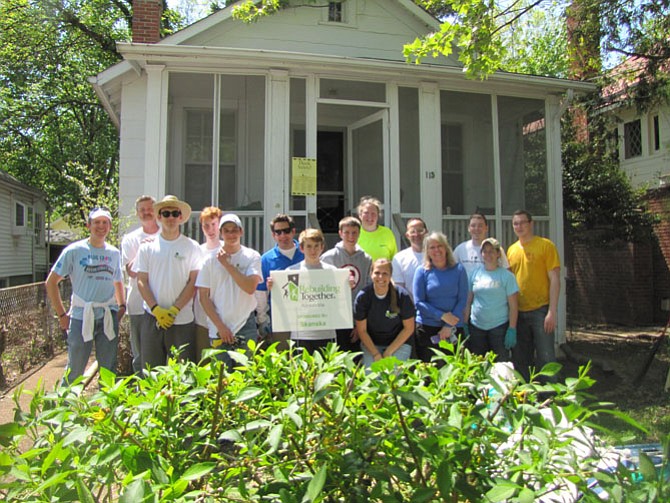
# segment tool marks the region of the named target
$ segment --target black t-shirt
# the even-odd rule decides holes
[[[396,288],[400,313],[390,313],[390,306],[391,293],[390,289],[385,298],[379,300],[374,291],[374,285],[368,285],[360,291],[355,300],[354,307],[354,320],[367,320],[367,331],[375,344],[385,346],[391,344],[403,328],[403,320],[415,318],[415,307],[409,293],[403,288],[390,285],[390,288]]]

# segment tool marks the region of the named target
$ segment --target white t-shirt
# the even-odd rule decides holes
[[[399,284],[405,288],[413,299],[413,282],[415,271],[423,262],[423,252],[416,252],[410,247],[397,253],[394,257],[392,263],[393,272],[392,277],[393,281],[397,284]]]
[[[291,331],[290,336],[291,340],[336,340],[336,331],[331,329],[324,330]],[[285,270],[296,270],[305,271],[317,269],[332,269],[337,270],[338,268],[330,264],[320,261],[319,266],[307,266],[304,260],[296,264],[290,266]]]
[[[208,288],[210,292],[210,297],[222,322],[235,334],[244,326],[250,315],[256,308],[257,304],[255,295],[244,292],[221,264],[215,254],[210,256],[205,261],[196,281],[196,287]],[[244,276],[251,276],[255,275],[262,279],[261,258],[259,253],[252,249],[242,246],[240,250],[231,256],[231,262]],[[217,329],[213,322],[208,318],[209,338],[217,338]]]
[[[155,234],[149,234],[144,232],[142,226],[123,236],[121,244],[122,264],[124,268],[135,258],[141,244],[145,239],[157,237],[160,233],[160,228]],[[137,286],[137,278],[128,277],[127,287],[126,312],[130,315],[140,315],[144,313],[142,297]]]
[[[198,243],[182,234],[176,240],[165,240],[161,235],[149,242],[141,243],[134,267],[135,272],[148,273],[149,286],[158,304],[166,309],[172,306],[187,284],[191,272],[199,270],[201,253]],[[176,326],[191,323],[194,319],[192,303],[192,297],[183,307],[175,320]],[[146,312],[150,312],[150,307],[144,302],[144,308]]]
[[[454,251],[454,255],[457,261],[465,267],[469,279],[471,277],[474,270],[483,264],[481,253],[481,247],[473,245],[473,241],[469,240],[458,245]],[[501,249],[500,266],[506,269],[509,269],[509,264],[501,242]]]
[[[208,318],[199,300],[199,295],[196,290],[196,296],[193,303],[194,315],[196,324],[203,327],[208,327]],[[201,260],[199,269],[201,270],[207,260],[211,257],[215,257],[223,244],[223,241],[219,241],[219,246],[211,249],[207,248],[207,242],[200,244],[201,256]]]

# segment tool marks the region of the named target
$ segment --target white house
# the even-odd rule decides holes
[[[613,116],[616,124],[617,147],[620,167],[628,177],[635,188],[650,189],[670,185],[670,103],[664,100],[641,113],[636,106],[625,100],[629,91],[636,88],[638,75],[646,62],[644,58],[630,57],[609,72],[615,79],[614,83],[604,89],[603,94],[608,105],[601,111]]]
[[[48,269],[48,259],[45,235],[45,217],[47,209],[46,196],[42,191],[24,184],[3,170],[0,170],[0,238],[0,288],[19,285],[44,280]]]
[[[267,223],[277,212],[291,213],[300,226],[320,226],[327,235],[336,232],[338,220],[354,208],[362,195],[375,195],[384,202],[384,223],[401,236],[406,218],[420,214],[432,229],[442,229],[454,245],[467,238],[468,214],[478,209],[490,215],[490,231],[508,246],[513,240],[511,214],[522,207],[535,215],[537,233],[550,237],[563,250],[561,179],[560,116],[567,104],[566,96],[594,89],[589,83],[497,72],[485,80],[468,80],[455,58],[430,59],[419,65],[405,62],[402,45],[439,28],[439,22],[409,0],[350,0],[295,6],[248,25],[232,18],[230,6],[163,40],[147,39],[139,15],[160,16],[160,0],[135,0],[134,42],[117,45],[125,60],[89,80],[120,131],[120,214],[131,215],[136,196],[175,194],[185,199],[196,209],[212,204],[237,212],[244,220],[247,243],[263,252],[272,242]],[[293,157],[317,158],[317,195],[305,196],[291,194]],[[196,236],[197,223],[188,228]],[[564,298],[561,319],[565,327]]]

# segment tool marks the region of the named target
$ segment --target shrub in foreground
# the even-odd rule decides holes
[[[623,468],[605,470],[601,454],[606,451],[591,432],[589,421],[598,411],[585,406],[586,390],[592,383],[586,368],[565,383],[545,385],[520,383],[500,376],[492,362],[456,347],[456,355],[440,356],[443,367],[386,359],[375,363],[370,373],[355,364],[353,357],[330,346],[324,355],[290,357],[288,353],[258,350],[252,343],[246,354],[232,353],[238,369],[230,373],[216,361],[204,366],[174,362],[153,370],[147,377],[118,380],[102,369],[100,391],[89,397],[76,387],[36,392],[27,411],[17,407],[15,422],[0,426],[0,496],[9,501],[231,501],[329,502],[516,501],[601,501],[588,483],[608,492],[612,501],[653,501],[664,487],[649,475],[646,483],[633,482],[635,476]],[[547,376],[558,371],[557,365],[542,370]]]

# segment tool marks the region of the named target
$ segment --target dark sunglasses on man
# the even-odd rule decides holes
[[[279,235],[284,234],[288,235],[289,234],[292,232],[292,228],[290,227],[282,229],[274,229],[273,231],[275,235]]]
[[[158,213],[164,218],[168,218],[171,216],[174,218],[178,218],[183,213],[179,210],[162,210]]]

